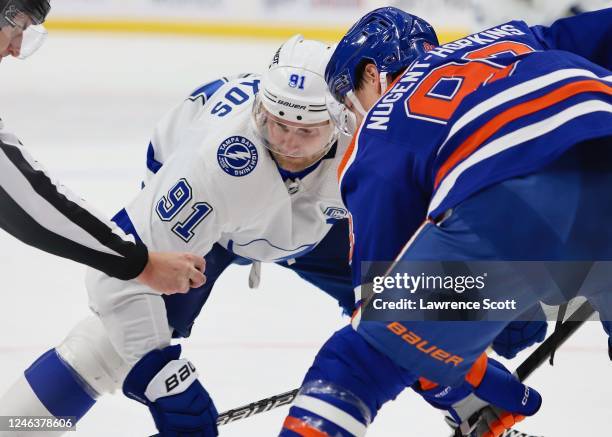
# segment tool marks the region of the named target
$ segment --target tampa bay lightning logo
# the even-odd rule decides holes
[[[232,176],[239,177],[245,176],[254,170],[258,161],[258,155],[256,147],[251,141],[244,137],[240,136],[232,136],[223,141],[218,150],[217,155],[218,162],[221,168],[228,174]]]

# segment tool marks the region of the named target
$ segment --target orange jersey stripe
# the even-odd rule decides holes
[[[423,377],[420,377],[418,380],[421,390],[426,391],[433,389],[439,386],[438,384]]]
[[[304,421],[294,417],[289,416],[284,420],[283,428],[291,431],[303,437],[328,437],[330,436],[326,433],[318,430],[312,427]]]
[[[353,223],[352,216],[349,212],[348,216],[349,232],[349,250],[348,261],[350,265],[352,262],[354,249],[355,241],[354,233],[353,228]]]
[[[357,136],[359,132],[358,130],[353,137],[351,142],[344,155],[339,165],[337,172],[337,177],[339,183],[343,173],[352,155],[355,148]]]
[[[480,146],[500,129],[511,122],[520,118],[551,106],[578,94],[588,92],[599,92],[612,95],[612,87],[595,80],[584,80],[567,84],[545,95],[510,108],[494,117],[477,130],[469,137],[457,148],[440,168],[436,176],[435,183],[435,188],[437,188],[443,178],[460,162],[477,150]]]
[[[488,362],[488,356],[484,352],[475,362],[470,370],[466,376],[466,381],[475,388],[479,386],[483,379],[486,373]]]

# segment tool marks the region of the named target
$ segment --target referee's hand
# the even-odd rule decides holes
[[[187,293],[192,288],[197,288],[201,286],[206,282],[205,269],[205,261],[202,257],[187,253],[157,252],[149,252],[149,257],[147,265],[143,271],[137,278],[138,281],[163,294]]]

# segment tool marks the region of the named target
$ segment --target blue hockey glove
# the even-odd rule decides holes
[[[536,343],[543,341],[546,335],[548,324],[544,313],[540,305],[538,305],[521,316],[519,320],[510,322],[506,327],[495,339],[492,345],[495,352],[499,355],[508,359],[514,358],[519,352]]]
[[[510,428],[525,417],[535,414],[540,408],[542,399],[537,391],[523,384],[502,365],[493,359],[488,359],[484,353],[474,366],[466,378],[466,382],[461,387],[442,387],[421,378],[413,387],[426,401],[436,408],[446,410],[448,414],[447,421],[454,427],[460,427],[464,435],[493,436],[499,436],[504,431]],[[483,415],[483,419],[476,423],[469,423],[469,419],[478,411]]]
[[[216,422],[218,414],[212,400],[207,392],[198,380],[196,370],[190,362],[185,359],[180,359],[181,347],[177,345],[168,347],[162,350],[154,350],[145,355],[130,371],[123,384],[123,391],[126,396],[144,404],[148,406],[161,436],[166,437],[216,437],[218,434]]]

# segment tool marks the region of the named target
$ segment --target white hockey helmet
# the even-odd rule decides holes
[[[261,77],[260,88],[253,110],[254,121],[268,148],[278,154],[291,157],[305,157],[319,154],[323,155],[334,143],[337,137],[337,131],[326,106],[329,93],[324,77],[325,68],[332,53],[332,47],[318,41],[304,39],[302,35],[295,35],[282,45],[273,58],[268,70]]]

